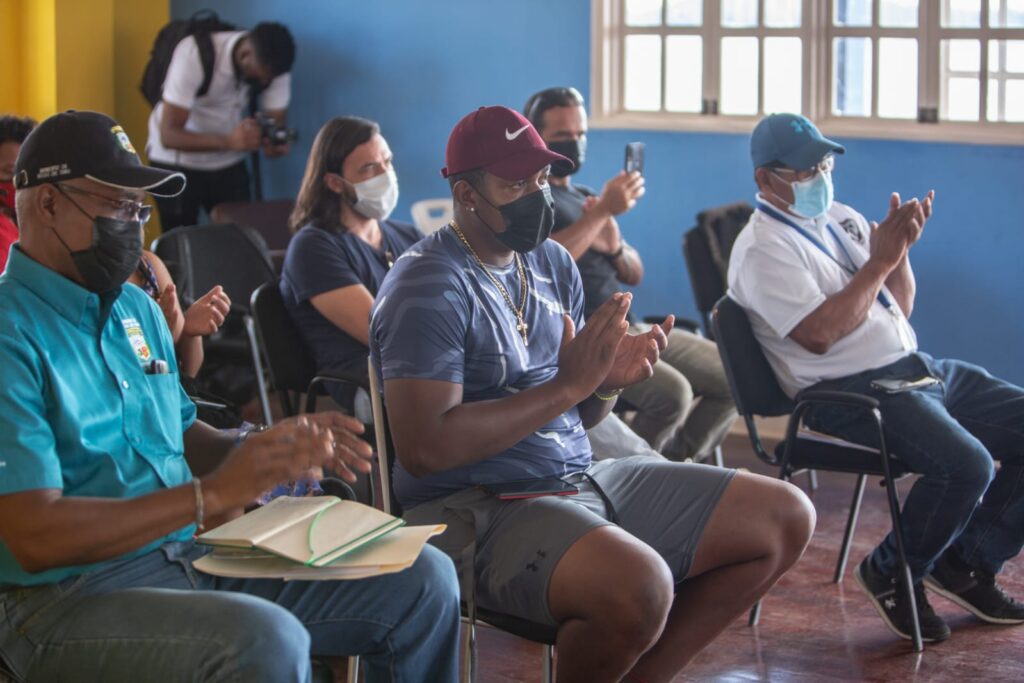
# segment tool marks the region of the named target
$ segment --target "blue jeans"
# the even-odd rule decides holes
[[[903,506],[902,518],[908,564],[916,581],[929,572],[935,560],[950,546],[967,565],[996,574],[1006,561],[1018,555],[1024,544],[1024,389],[989,375],[982,367],[955,360],[937,360],[924,353],[914,353],[886,367],[815,385],[814,389],[837,389],[867,394],[879,399],[887,447],[914,472],[923,475],[913,486]],[[857,410],[830,408],[815,409],[805,422],[814,429],[869,446],[877,446],[877,428]],[[936,377],[942,382],[927,388],[889,395],[869,386],[873,378],[915,379],[925,375]],[[896,575],[898,564],[895,542],[891,532],[872,555],[876,567],[885,574]],[[1001,461],[996,474],[993,460]]]
[[[54,584],[0,592],[0,652],[18,674],[29,681],[187,681],[306,682],[310,680],[310,656],[362,655],[367,681],[456,681],[459,615],[457,578],[451,560],[429,545],[412,567],[400,573],[354,581],[294,582],[218,578],[195,571],[191,562],[209,550],[190,543],[171,543],[147,555]]]

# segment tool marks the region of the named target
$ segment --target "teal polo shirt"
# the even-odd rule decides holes
[[[0,282],[0,495],[35,489],[60,489],[66,497],[131,498],[187,483],[193,477],[183,456],[183,433],[195,420],[195,407],[181,388],[171,335],[158,305],[134,284],[101,297],[29,258],[17,245],[12,248],[7,268]],[[51,583],[149,552],[165,542],[191,538],[195,528],[191,525],[114,560],[86,566],[63,567],[33,574],[24,571],[4,544],[0,541],[0,585],[31,585]],[[154,359],[166,360],[169,374],[150,374],[145,369]]]

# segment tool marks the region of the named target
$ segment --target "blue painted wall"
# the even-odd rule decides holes
[[[587,95],[589,80],[590,0],[329,0],[172,0],[172,16],[181,17],[211,5],[225,18],[247,27],[264,19],[288,24],[299,43],[290,120],[302,135],[290,157],[265,164],[267,196],[295,196],[309,147],[318,127],[332,115],[355,114],[378,120],[395,154],[402,195],[396,216],[404,219],[413,200],[447,195],[447,183],[439,176],[448,132],[461,116],[484,103],[520,107],[531,92],[553,85],[575,85]],[[1024,320],[1018,300],[1024,281],[1024,229],[1017,213],[1024,195],[1024,148],[843,139],[848,148],[835,173],[837,197],[873,219],[883,216],[890,191],[910,196],[937,189],[936,211],[912,256],[920,288],[913,320],[924,348],[934,354],[969,359],[1012,381],[1024,384]],[[640,314],[668,311],[696,315],[680,252],[680,237],[699,209],[754,196],[745,135],[594,130],[580,182],[598,186],[621,165],[623,144],[634,139],[647,142],[647,197],[621,222],[626,238],[641,251],[648,275],[635,294]]]

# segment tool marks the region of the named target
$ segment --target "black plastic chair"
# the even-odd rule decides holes
[[[226,202],[215,205],[209,214],[213,223],[231,223],[253,229],[260,234],[267,246],[275,267],[279,271],[292,235],[288,225],[289,218],[294,206],[294,201],[290,199],[274,200]]]
[[[738,411],[745,421],[754,452],[765,463],[779,468],[779,477],[787,481],[800,470],[812,469],[854,474],[857,478],[843,541],[833,579],[836,583],[841,580],[846,566],[867,477],[880,476],[885,487],[900,563],[900,575],[909,605],[915,606],[912,578],[905,556],[899,503],[895,486],[897,479],[909,472],[901,462],[887,451],[883,431],[883,420],[877,400],[867,395],[836,391],[803,391],[794,400],[785,395],[753,332],[746,313],[738,303],[727,296],[721,299],[712,311],[711,322],[717,338],[719,350]],[[837,405],[865,413],[877,425],[878,445],[873,448],[801,429],[802,417],[814,405]],[[785,439],[770,453],[761,440],[754,420],[755,416],[775,417],[789,415]],[[924,649],[914,607],[913,643],[916,652]],[[760,608],[760,602],[751,610],[750,625],[757,624]]]
[[[697,225],[683,234],[683,253],[696,305],[701,316],[705,333],[708,337],[714,339],[710,323],[710,313],[720,298],[725,295],[727,287],[726,271],[733,240],[739,231],[736,226],[745,225],[754,210],[749,204],[739,202],[699,212],[697,216]]]
[[[475,680],[476,662],[475,624],[478,622],[543,646],[542,681],[546,683],[553,681],[554,671],[554,648],[557,636],[557,627],[533,622],[511,615],[493,611],[475,604],[470,607],[463,601],[463,620],[468,627],[464,660],[464,671],[469,682]],[[376,433],[378,468],[382,493],[383,509],[390,514],[401,515],[401,507],[394,495],[390,482],[394,464],[394,448],[375,370],[371,359],[368,363],[368,368],[371,402]]]
[[[271,423],[271,413],[267,382],[278,395],[284,416],[299,415],[299,399],[303,393],[306,398],[304,412],[315,412],[317,397],[326,394],[325,384],[338,383],[370,391],[366,377],[338,373],[318,374],[315,363],[288,312],[280,293],[278,280],[274,280],[258,287],[252,294],[250,304],[251,315],[246,317],[245,324],[253,354],[252,359],[256,373],[259,396],[265,421]],[[351,411],[351,406],[343,406]]]
[[[232,301],[231,308],[220,330],[204,340],[205,366],[226,365],[230,367],[250,367],[251,350],[245,330],[244,316],[249,315],[250,296],[261,285],[274,279],[276,275],[265,245],[259,235],[250,229],[231,224],[209,224],[179,228],[163,234],[153,242],[153,250],[165,263],[175,283],[184,310],[216,285],[221,285]]]

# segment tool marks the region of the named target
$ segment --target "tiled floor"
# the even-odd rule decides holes
[[[915,682],[1024,681],[1024,627],[987,626],[940,597],[932,597],[932,603],[953,629],[953,638],[942,644],[926,646],[924,654],[914,654],[909,643],[890,634],[855,583],[851,573],[856,564],[888,531],[889,525],[883,490],[874,479],[868,486],[846,577],[840,585],[831,583],[854,480],[851,476],[820,474],[820,487],[813,497],[818,513],[818,527],[806,554],[765,599],[760,625],[751,629],[744,623],[735,623],[675,680],[686,681],[802,683],[833,680]],[[479,629],[480,683],[540,681],[540,648],[496,631]],[[730,437],[726,450],[726,464],[772,474],[755,460],[744,438]],[[1004,572],[1000,580],[1012,595],[1024,596],[1024,559],[1018,558]],[[806,485],[805,476],[796,483]]]

